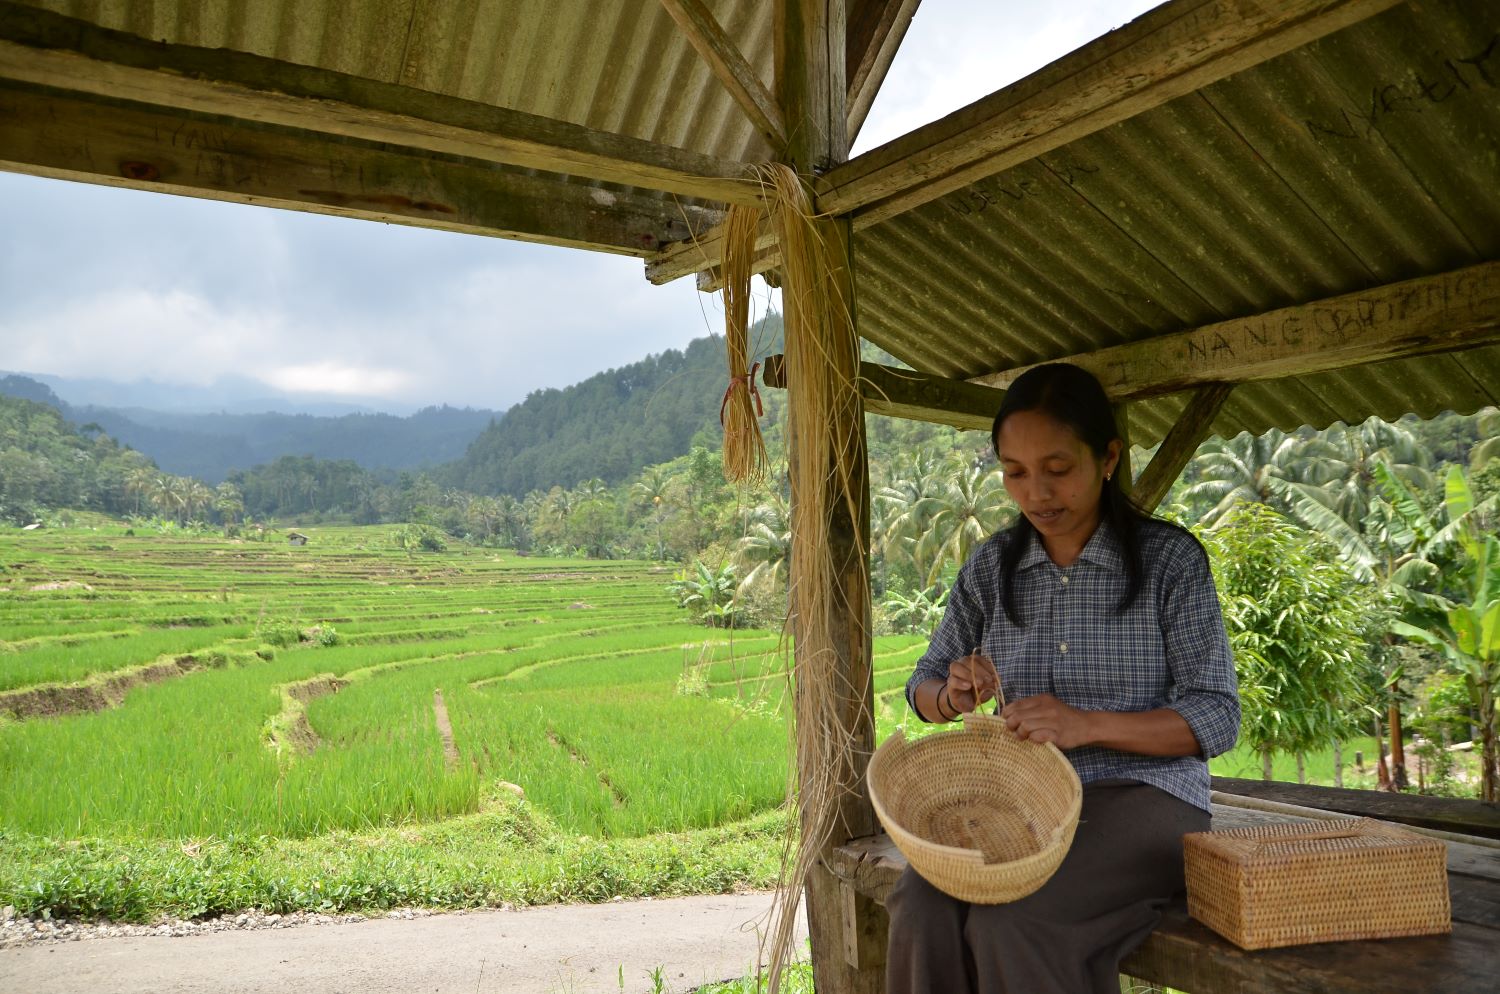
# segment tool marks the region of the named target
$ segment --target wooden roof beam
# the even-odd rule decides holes
[[[1063,359],[1095,373],[1113,400],[1130,400],[1192,389],[1212,383],[1234,383],[1305,375],[1374,362],[1454,351],[1500,343],[1500,262],[1488,262],[1450,272],[1409,280],[1078,355]],[[970,382],[1003,389],[1031,365],[974,377]]]
[[[0,0],[0,78],[146,105],[295,128],[308,133],[340,136],[728,203],[759,203],[759,186],[747,178],[743,164],[492,105],[240,52],[155,42],[8,0]]]
[[[1167,473],[1175,456],[1162,461],[1163,450],[1192,452],[1209,430],[1235,383],[1310,374],[1362,364],[1500,344],[1500,262],[1489,262],[1434,276],[1424,277],[1061,359],[1092,371],[1116,403],[1190,390],[1196,391],[1183,415],[1135,484],[1144,499],[1161,483],[1154,477]],[[860,373],[867,411],[895,417],[951,425],[960,429],[988,431],[1005,389],[1031,364],[960,381],[862,361]],[[769,388],[785,385],[778,355],[767,360],[762,378]],[[1177,465],[1164,482],[1168,487],[1182,467]],[[1187,436],[1203,433],[1188,445]]]
[[[866,412],[910,420],[949,425],[959,429],[989,432],[1005,391],[958,380],[954,380],[910,370],[862,361],[859,368],[860,389]],[[786,384],[784,355],[769,356],[762,368],[762,381],[768,388],[784,388]]]
[[[702,0],[660,0],[663,6],[690,42],[756,127],[775,149],[782,150],[787,145],[786,131],[781,112],[770,92]]]
[[[1175,0],[1100,38],[1039,71],[944,118],[856,158],[818,179],[818,210],[834,214],[859,214],[867,225],[884,220],[1258,64],[1395,6],[1400,0],[1281,0],[1274,5],[1250,0]]]
[[[0,83],[0,168],[36,175],[477,234],[641,256],[719,220],[719,212],[678,205],[638,191],[610,190],[443,157],[405,154],[380,147],[230,121],[105,102]]]
[[[851,145],[859,133],[921,0],[864,0],[859,3],[851,3],[848,15],[846,75],[847,134]]]
[[[1173,0],[1013,84],[943,118],[837,166],[814,182],[819,212],[852,215],[856,232],[1098,131],[1395,6],[1400,0],[1285,0],[1271,5],[1247,0]],[[647,279],[660,284],[722,263],[723,239],[717,231],[693,243],[672,246],[647,263]]]

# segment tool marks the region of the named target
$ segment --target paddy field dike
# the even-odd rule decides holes
[[[0,531],[0,908],[28,917],[137,921],[241,912],[374,911],[406,906],[461,907],[726,891],[774,884],[783,838],[789,743],[782,711],[787,689],[779,631],[722,631],[689,623],[666,592],[673,568],[652,563],[529,558],[494,548],[408,553],[382,527],[305,529],[308,545],[126,533],[121,525],[88,530]],[[901,688],[925,642],[902,635],[875,640],[877,713],[883,735],[905,716]]]

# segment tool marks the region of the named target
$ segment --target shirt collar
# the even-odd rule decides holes
[[[1120,545],[1106,521],[1101,521],[1081,552],[1078,559],[1118,572],[1124,572],[1124,560]],[[1029,537],[1029,545],[1018,563],[1017,570],[1024,570],[1043,563],[1051,563],[1038,535],[1033,530]]]

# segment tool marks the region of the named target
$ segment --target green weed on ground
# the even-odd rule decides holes
[[[398,907],[461,908],[579,902],[727,892],[774,887],[784,818],[777,812],[718,828],[632,839],[606,840],[564,833],[524,801],[497,798],[486,812],[426,826],[361,834],[337,832],[299,841],[265,837],[198,840],[56,840],[0,831],[0,902],[29,917],[149,922],[164,916],[192,919],[257,908],[270,912],[378,912]]]

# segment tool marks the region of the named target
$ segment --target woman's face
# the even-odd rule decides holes
[[[1105,475],[1112,473],[1119,458],[1120,441],[1112,441],[1104,460],[1099,459],[1072,429],[1041,411],[1018,411],[1005,419],[997,436],[997,448],[1006,490],[1038,532],[1049,552],[1078,552],[1087,541],[1099,523],[1101,494]]]

